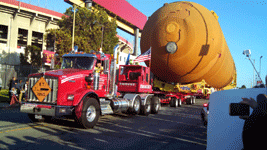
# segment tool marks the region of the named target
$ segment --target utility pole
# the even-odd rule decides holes
[[[253,67],[253,85],[252,86],[256,85],[255,84],[255,72]],[[255,59],[252,59],[254,63],[253,62],[253,66],[255,63]]]
[[[74,12],[73,25],[72,39],[72,50],[74,50],[74,37],[75,33],[74,35],[75,29],[75,17],[76,7],[78,7],[74,4],[73,3]]]
[[[259,76],[261,76],[261,60],[263,56],[261,56],[260,59],[260,65],[259,72]],[[262,84],[264,84],[263,82]]]

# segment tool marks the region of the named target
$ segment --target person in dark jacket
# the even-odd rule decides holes
[[[257,102],[253,99],[241,98],[243,99],[242,103],[249,105],[253,110],[253,111],[250,116],[246,117],[240,117],[241,119],[245,119],[245,122],[243,127],[242,138],[244,150],[257,149],[262,149],[265,147],[266,143],[265,135],[267,135],[266,123],[267,117],[267,95],[263,94],[259,94],[257,97]]]
[[[18,93],[19,96],[21,92],[21,91],[23,88],[22,80],[19,80],[19,83],[16,84],[16,88]]]
[[[10,92],[13,87],[16,88],[16,86],[17,82],[16,77],[12,77],[12,80],[10,80],[9,85],[9,95],[10,101],[12,97],[11,92]]]

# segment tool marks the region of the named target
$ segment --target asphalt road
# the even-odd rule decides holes
[[[206,149],[207,139],[207,129],[204,127],[199,114],[203,104],[208,100],[200,100],[198,99],[194,105],[182,105],[182,107],[174,108],[167,106],[163,106],[157,115],[151,114],[148,116],[131,116],[122,114],[101,116],[98,124],[92,129],[84,129],[77,127],[75,123],[71,120],[65,120],[53,119],[52,121],[41,123],[32,123],[26,114],[20,113],[18,109],[0,109],[0,149],[11,149],[28,150],[32,149],[36,150],[41,149],[61,149],[88,150],[109,149],[150,150],[164,149],[183,150],[202,150]]]

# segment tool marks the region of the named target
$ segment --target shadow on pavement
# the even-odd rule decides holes
[[[159,114],[146,116],[118,114],[103,116],[100,118],[98,124],[92,129],[83,129],[77,126],[75,122],[71,120],[65,120],[53,119],[44,123],[35,123],[30,129],[24,130],[23,135],[21,131],[20,133],[21,137],[16,136],[15,132],[19,132],[20,131],[6,132],[0,133],[0,149],[21,149],[19,150],[28,149],[70,149],[79,150],[84,149],[88,150],[93,149],[95,150],[100,149],[145,149],[171,149],[176,150],[178,149],[183,150],[206,149],[207,129],[202,126],[201,119],[190,115],[186,118],[186,112],[182,111],[177,111],[177,109],[168,109],[166,110],[162,110]],[[18,123],[29,123],[28,115],[19,113],[19,110],[11,110],[13,111],[6,112],[0,116],[0,121],[6,121]],[[191,108],[191,115],[198,111]],[[180,120],[176,118],[180,116]]]

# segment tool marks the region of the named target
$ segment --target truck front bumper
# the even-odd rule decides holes
[[[52,116],[57,117],[69,115],[72,115],[72,112],[74,108],[73,106],[66,106],[48,105],[43,104],[27,103],[22,103],[21,107],[20,108],[20,112],[24,113],[40,115]]]

